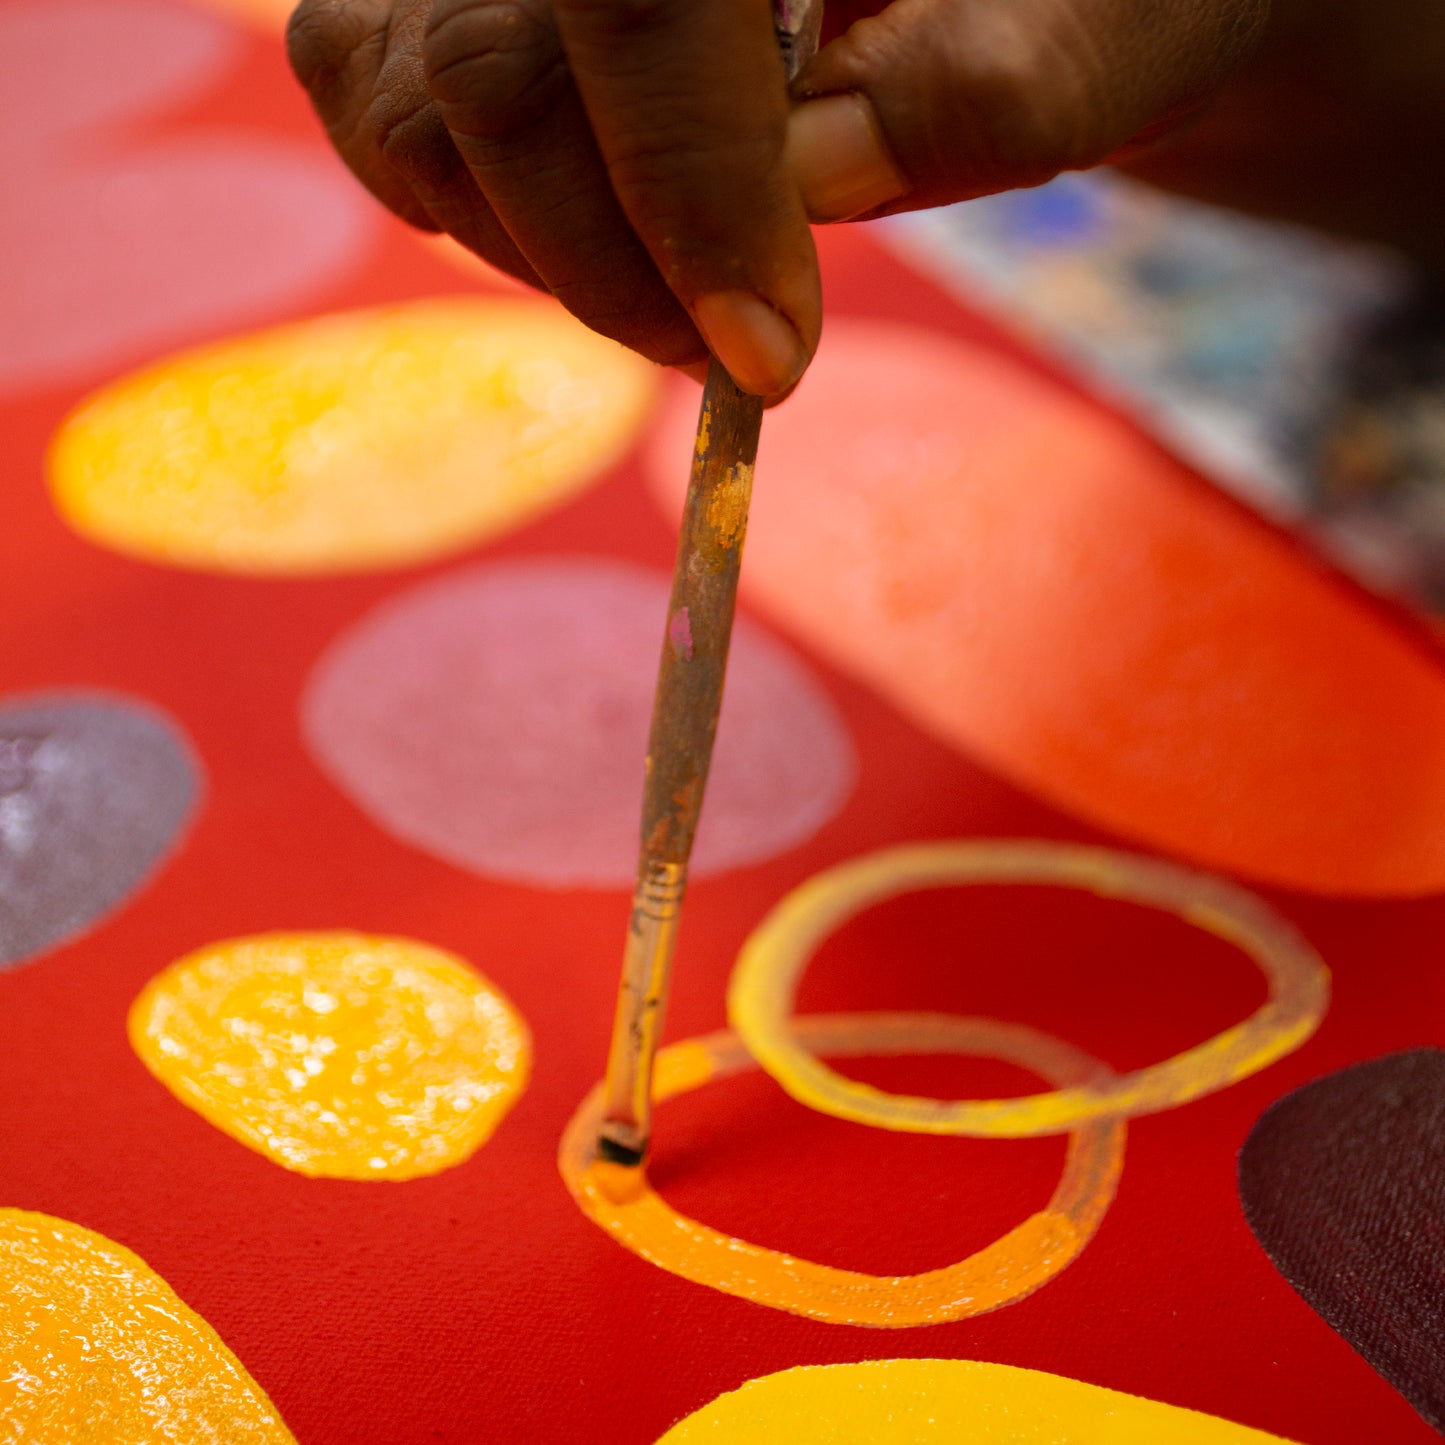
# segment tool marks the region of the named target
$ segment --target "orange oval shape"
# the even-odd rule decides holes
[[[840,667],[870,684],[919,725],[1052,803],[1109,830],[1209,865],[1324,894],[1413,895],[1445,888],[1445,671],[1336,583],[1121,422],[997,353],[918,328],[850,318],[833,322],[804,385],[765,425],[743,582],[750,599]],[[651,474],[672,513],[684,483],[696,398],[679,394],[651,452]]]

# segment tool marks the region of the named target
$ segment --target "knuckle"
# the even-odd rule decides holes
[[[442,138],[440,126],[426,96],[400,96],[395,91],[383,90],[373,100],[366,112],[366,122],[376,147],[388,162],[402,171],[416,169],[425,152]]]
[[[888,10],[855,24],[835,46],[834,66],[844,85],[881,97],[901,159],[913,177],[955,198],[1013,186],[1039,184],[1062,170],[1094,165],[1114,147],[1107,143],[1118,99],[1108,82],[1106,60],[1074,5],[1062,2],[1022,6],[992,0],[946,0],[936,8],[926,47],[920,45],[918,28],[895,21]]]
[[[367,42],[369,27],[361,23],[354,9],[343,0],[303,0],[290,15],[286,32],[286,47],[291,68],[304,88],[314,93],[331,89],[358,49]]]
[[[543,0],[441,0],[431,15],[424,43],[426,82],[454,129],[476,136],[495,136],[530,125],[554,106],[569,83],[561,44]]]
[[[942,130],[971,136],[971,165],[980,178],[999,186],[1039,184],[1066,170],[1097,164],[1111,148],[1105,141],[1113,105],[1101,55],[1084,31],[1061,18],[1060,25],[1026,24],[1016,14],[994,10],[987,25],[959,37],[940,51],[941,85],[953,101],[939,108],[948,120]],[[946,168],[947,160],[940,154],[935,162]]]
[[[928,84],[921,86],[916,126],[925,171],[939,176],[964,174],[974,192],[1043,183],[1059,173],[1094,165],[1112,148],[1103,140],[1113,106],[1097,51],[1067,26],[1048,26],[1034,12],[1028,23],[1005,6],[974,13],[972,26],[958,28],[935,50]]]

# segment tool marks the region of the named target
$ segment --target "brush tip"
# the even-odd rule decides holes
[[[646,1141],[639,1147],[621,1142],[604,1133],[598,1136],[596,1149],[597,1157],[601,1160],[631,1168],[640,1168],[646,1159]]]

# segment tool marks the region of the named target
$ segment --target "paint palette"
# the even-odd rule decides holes
[[[1375,1341],[1319,1283],[1328,1267],[1281,1212],[1271,1164],[1317,1158],[1311,1109],[1274,1102],[1361,1061],[1442,1044],[1445,664],[1422,625],[1381,606],[1085,394],[1058,368],[858,229],[821,234],[830,327],[814,374],[769,416],[745,567],[742,615],[660,1078],[665,1100],[646,1182],[597,1169],[586,1149],[628,912],[648,701],[697,395],[370,208],[331,157],[287,72],[266,0],[2,0],[0,104],[33,223],[3,222],[0,433],[9,465],[0,535],[0,1433],[308,1444],[936,1439],[1351,1445],[1438,1438],[1371,1360]],[[1428,1340],[1385,1374],[1433,1409]],[[1236,1189],[1236,1154],[1249,1136],[1248,1224]]]

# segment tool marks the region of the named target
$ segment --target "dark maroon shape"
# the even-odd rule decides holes
[[[1430,1424],[1445,1433],[1445,1050],[1423,1049],[1385,1057],[1324,1077],[1280,1099],[1257,1121],[1239,1156],[1239,1188],[1247,1222],[1277,1267],[1303,1298],[1413,1404]]]

